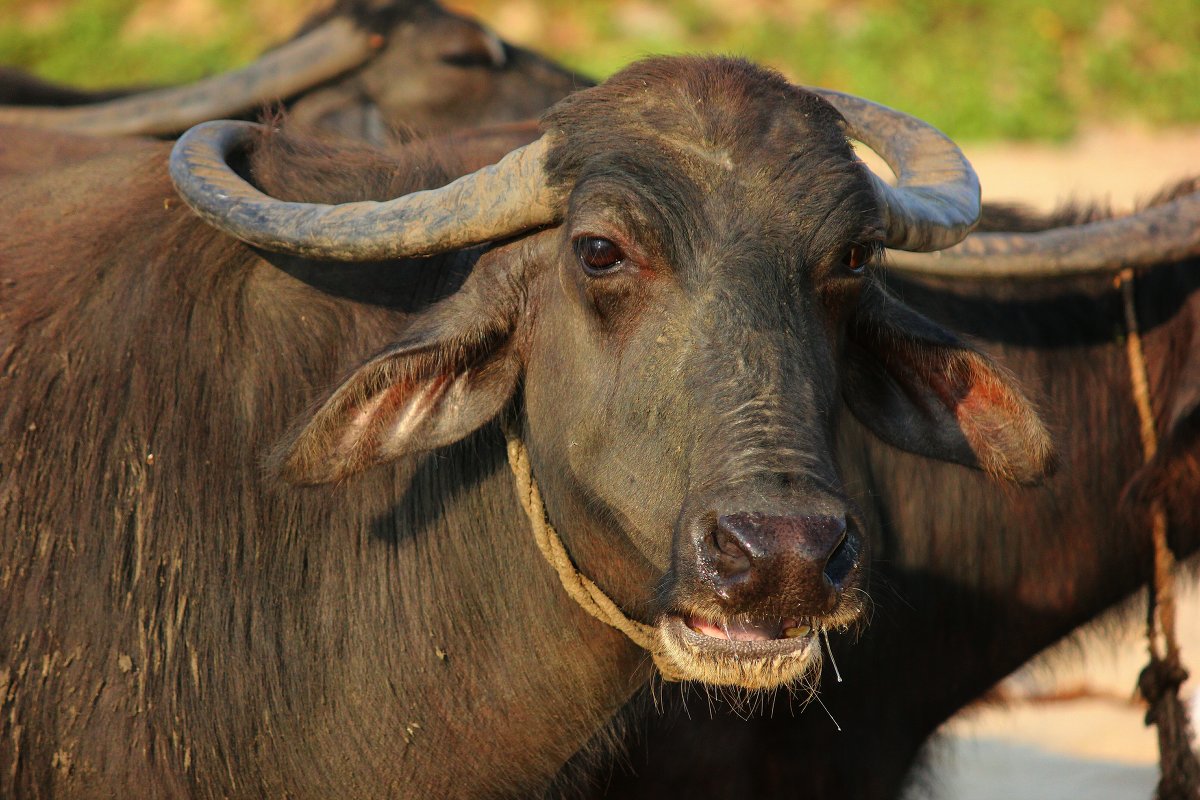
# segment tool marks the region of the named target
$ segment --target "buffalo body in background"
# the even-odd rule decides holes
[[[291,40],[247,67],[180,87],[84,90],[48,82],[11,69],[0,69],[0,124],[34,125],[96,135],[139,134],[173,136],[207,119],[255,117],[265,105],[281,101],[291,124],[383,145],[417,132],[424,135],[485,124],[514,122],[532,118],[575,89],[590,86],[592,82],[530,51],[510,44],[476,20],[451,12],[433,0],[339,0],[330,9],[311,18]]]

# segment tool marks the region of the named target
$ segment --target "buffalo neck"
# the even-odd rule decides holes
[[[583,614],[569,599],[534,546],[525,515],[517,503],[500,433],[491,425],[470,440],[406,464],[300,501],[359,509],[341,530],[316,530],[313,541],[287,554],[292,575],[307,561],[320,575],[313,588],[320,599],[305,615],[277,622],[287,649],[280,666],[299,662],[322,666],[326,674],[314,679],[323,696],[316,725],[308,708],[278,729],[293,732],[274,741],[281,755],[297,753],[297,729],[312,760],[298,781],[318,795],[356,785],[363,793],[398,784],[427,796],[469,796],[541,792],[568,758],[601,729],[645,677],[642,654],[621,635]],[[288,708],[303,685],[264,700],[265,706]],[[329,769],[331,751],[354,767],[339,774]],[[294,639],[289,634],[297,626],[308,634]],[[459,765],[447,771],[448,757]]]

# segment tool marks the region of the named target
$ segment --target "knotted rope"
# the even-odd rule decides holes
[[[516,482],[518,497],[528,516],[538,549],[557,575],[565,591],[589,615],[623,633],[634,643],[651,654],[655,664],[666,680],[680,680],[664,653],[656,627],[629,618],[621,610],[595,583],[577,569],[557,532],[547,518],[541,494],[533,474],[525,444],[510,426],[506,427],[508,461]]]
[[[1157,800],[1200,800],[1200,763],[1191,747],[1191,727],[1187,709],[1179,699],[1179,688],[1189,675],[1181,660],[1175,628],[1175,559],[1167,539],[1167,516],[1162,500],[1155,497],[1150,506],[1154,555],[1153,586],[1148,588],[1147,634],[1149,662],[1138,678],[1138,689],[1149,704],[1145,723],[1157,725],[1160,755],[1160,779],[1156,791]],[[1138,411],[1144,463],[1150,464],[1158,451],[1158,440],[1150,398],[1148,374],[1134,302],[1134,274],[1132,269],[1123,269],[1117,278],[1122,294],[1127,335],[1126,348],[1134,400]]]

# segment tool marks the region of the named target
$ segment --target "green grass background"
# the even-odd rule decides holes
[[[849,90],[924,117],[959,139],[1065,139],[1084,124],[1137,120],[1156,126],[1200,122],[1200,0],[881,0],[451,0],[450,6],[481,17],[509,39],[530,45],[592,75],[605,76],[636,57],[651,53],[714,52],[737,54],[777,67],[797,81]],[[46,77],[89,86],[181,81],[244,63],[268,45],[285,38],[321,0],[0,0],[0,63],[24,67]]]

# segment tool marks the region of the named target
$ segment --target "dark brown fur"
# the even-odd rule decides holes
[[[0,793],[6,796],[89,796],[103,786],[142,796],[471,795],[535,791],[614,712],[641,658],[639,651],[568,604],[532,546],[493,428],[449,450],[339,487],[305,492],[272,488],[258,464],[294,418],[329,381],[398,335],[407,313],[457,288],[472,259],[391,267],[265,260],[200,223],[175,196],[164,171],[166,146],[110,156],[9,188],[0,301],[0,515],[3,525]],[[419,151],[415,162],[396,164],[365,152],[332,154],[323,147],[281,138],[261,150],[253,168],[265,189],[315,200],[392,196],[446,179]],[[619,684],[596,694],[586,647],[625,667]],[[475,743],[453,771],[438,756],[459,749],[464,738]],[[563,629],[588,633],[566,652],[554,656]],[[425,686],[449,681],[456,690],[437,699]],[[539,714],[557,706],[561,722],[548,729]],[[422,763],[431,780],[406,782]]]

